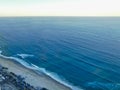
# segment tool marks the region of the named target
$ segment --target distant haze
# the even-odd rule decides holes
[[[120,16],[120,0],[0,0],[0,16]]]

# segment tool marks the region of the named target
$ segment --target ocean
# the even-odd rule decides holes
[[[0,17],[0,52],[1,56],[3,56],[7,58],[11,58],[19,62],[28,67],[35,68],[41,72],[43,72],[58,81],[70,87],[74,90],[112,90],[120,90],[120,17]]]

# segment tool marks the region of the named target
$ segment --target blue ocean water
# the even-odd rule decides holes
[[[73,86],[84,89],[85,90],[120,90],[120,17],[10,17],[6,17],[2,18],[1,16],[0,21],[0,46],[1,54],[7,57],[11,58],[11,57],[15,59],[20,62],[22,61],[26,63],[28,64],[26,65],[42,68],[46,73],[46,75],[48,71],[50,76],[51,75],[58,77],[64,81],[68,86],[69,83],[74,90],[78,90],[73,87]]]

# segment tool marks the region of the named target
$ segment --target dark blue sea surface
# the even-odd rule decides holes
[[[29,65],[34,66],[41,68],[42,68],[47,72],[52,73],[49,75],[53,75],[58,77],[68,84],[76,90],[73,86],[87,90],[120,90],[120,17],[10,17],[2,18],[2,16],[0,19],[0,49],[2,52],[1,54],[7,57],[13,57],[19,60],[21,60],[28,63]]]

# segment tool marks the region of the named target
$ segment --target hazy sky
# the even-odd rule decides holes
[[[0,0],[0,16],[120,16],[120,0]]]

